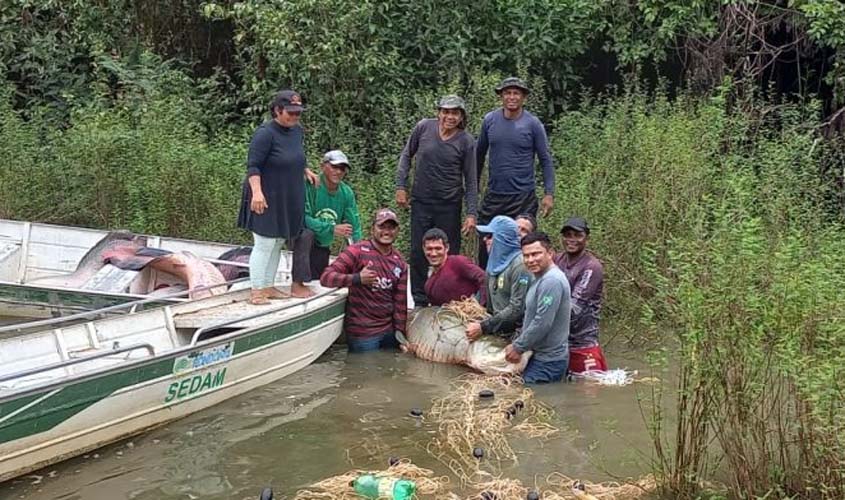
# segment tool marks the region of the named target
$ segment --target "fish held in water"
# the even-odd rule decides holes
[[[473,342],[466,337],[466,323],[450,310],[440,307],[426,307],[416,311],[409,324],[406,338],[399,339],[404,349],[422,359],[443,363],[458,364],[464,365],[482,373],[492,375],[498,374],[515,375],[521,374],[530,358],[531,352],[523,353],[520,363],[510,363],[505,358],[505,340],[491,336],[485,336]]]

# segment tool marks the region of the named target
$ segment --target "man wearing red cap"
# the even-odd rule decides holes
[[[365,352],[387,347],[398,348],[396,333],[405,334],[407,315],[407,294],[408,266],[393,245],[399,229],[399,219],[391,209],[381,208],[375,214],[372,229],[371,239],[348,246],[323,273],[320,280],[324,287],[349,287],[344,327],[350,352]]]

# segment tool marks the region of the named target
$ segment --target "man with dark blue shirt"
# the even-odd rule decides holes
[[[478,213],[479,224],[487,224],[495,215],[505,215],[515,219],[519,214],[528,213],[536,217],[538,210],[538,204],[536,196],[535,156],[539,159],[543,172],[544,194],[540,208],[541,215],[546,216],[552,211],[554,188],[554,167],[547,136],[542,124],[534,115],[524,109],[525,100],[529,92],[527,85],[518,78],[511,77],[504,80],[495,90],[502,100],[502,107],[490,112],[484,117],[476,148],[476,161],[479,180],[484,166],[485,157],[489,154],[488,186]],[[485,267],[487,255],[484,245],[479,246],[479,266]]]

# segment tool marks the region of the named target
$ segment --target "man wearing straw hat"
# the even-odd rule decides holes
[[[513,76],[503,80],[495,89],[502,102],[502,107],[488,113],[483,119],[476,147],[476,162],[479,179],[489,152],[489,170],[487,188],[479,209],[479,224],[487,224],[496,215],[505,215],[514,218],[523,213],[536,217],[539,210],[544,217],[552,213],[555,182],[554,166],[546,132],[540,120],[523,108],[530,89],[524,81]],[[536,195],[535,156],[542,167],[544,195],[539,208]],[[485,268],[487,257],[485,245],[479,245],[479,265]]]

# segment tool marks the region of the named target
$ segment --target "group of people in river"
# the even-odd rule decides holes
[[[467,113],[465,101],[456,95],[444,96],[437,104],[437,116],[417,122],[400,156],[397,166],[395,200],[399,207],[410,210],[410,266],[394,246],[401,220],[391,208],[380,208],[373,216],[369,239],[364,238],[354,192],[344,179],[351,166],[347,156],[337,149],[324,154],[318,175],[307,168],[300,117],[304,109],[300,94],[291,90],[281,91],[270,104],[272,119],[258,127],[250,143],[238,225],[253,233],[254,244],[249,264],[251,280],[250,304],[263,305],[289,295],[273,285],[283,244],[293,249],[291,296],[304,298],[315,294],[306,283],[318,279],[324,287],[349,287],[344,327],[350,353],[398,347],[397,335],[406,334],[408,282],[415,306],[437,306],[469,297],[477,298],[491,315],[485,320],[467,324],[466,337],[472,342],[484,334],[507,337],[506,360],[516,363],[527,350],[533,353],[522,375],[526,383],[556,382],[568,374],[608,368],[598,340],[604,267],[588,249],[590,228],[585,218],[571,217],[561,227],[562,252],[556,253],[549,235],[538,230],[536,215],[549,216],[554,204],[554,165],[545,130],[540,120],[523,107],[530,90],[524,81],[510,76],[495,87],[503,105],[485,115],[477,141],[466,129]],[[476,262],[460,254],[461,239],[476,230],[481,238]],[[538,159],[543,173],[543,197],[537,202],[534,158]],[[487,188],[479,206],[479,180],[486,160],[489,164]],[[329,264],[330,249],[337,238],[348,246]],[[413,169],[413,182],[409,190],[408,180]]]

